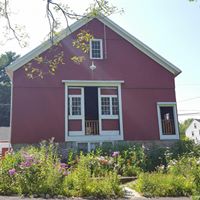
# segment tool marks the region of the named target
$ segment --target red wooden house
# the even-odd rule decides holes
[[[11,131],[11,144],[36,143],[42,140],[54,137],[56,141],[61,142],[87,143],[90,146],[104,142],[126,140],[124,141],[173,140],[179,139],[174,79],[181,71],[176,67],[170,63],[109,19],[103,16],[99,16],[89,19],[84,18],[74,23],[70,28],[63,31],[56,40],[60,45],[51,46],[51,42],[47,41],[8,67],[7,71],[12,80],[13,85],[12,94]],[[63,52],[65,65],[60,64],[54,76],[49,75],[42,78],[28,79],[23,66],[27,65],[27,63],[34,63],[36,57],[50,58],[62,51]],[[80,52],[71,45],[74,39],[81,29],[88,30],[95,36],[90,42],[90,53],[82,63],[78,65],[69,58]],[[44,67],[49,63],[41,62],[40,67]]]

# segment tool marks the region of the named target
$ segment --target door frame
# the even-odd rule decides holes
[[[88,141],[86,142],[93,141],[105,141],[122,140],[124,139],[123,126],[122,106],[121,86],[122,82],[123,84],[125,82],[122,80],[117,80],[113,81],[107,80],[100,80],[96,81],[88,80],[64,80],[61,82],[65,84],[65,141],[74,141],[78,142],[83,141],[83,142]],[[69,86],[80,87],[88,86],[105,87],[116,87],[118,91],[119,111],[119,126],[120,124],[119,134],[115,135],[108,134],[91,136],[89,135],[85,135],[75,136],[70,136],[68,130],[68,87],[71,87]],[[84,127],[85,125],[85,121],[84,119],[81,121],[84,121]],[[100,103],[99,101],[98,104]]]

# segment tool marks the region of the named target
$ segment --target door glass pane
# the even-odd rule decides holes
[[[162,107],[161,105],[160,110],[160,115],[162,127],[162,131],[163,135],[175,135],[175,128],[174,115],[174,111],[172,106],[164,106]]]
[[[116,97],[112,97],[112,115],[118,115],[119,113],[118,100],[118,98]]]
[[[72,115],[81,115],[81,97],[72,97]]]
[[[110,98],[108,97],[101,97],[101,107],[102,115],[110,115]]]

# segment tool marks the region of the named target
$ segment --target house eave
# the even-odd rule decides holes
[[[71,26],[61,31],[58,35],[59,36],[54,37],[53,42],[53,44],[51,40],[48,40],[38,46],[32,50],[28,53],[23,56],[15,61],[10,65],[7,68],[8,71],[12,71],[13,72],[15,71],[30,61],[34,58],[38,56],[42,53],[47,50],[55,44],[57,43],[69,35],[77,30],[82,26],[92,20],[92,18],[85,17],[81,19],[72,24]]]
[[[12,83],[13,77],[13,70],[11,70],[6,67],[6,72],[9,77]]]

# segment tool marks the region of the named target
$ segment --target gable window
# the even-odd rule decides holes
[[[160,139],[179,139],[178,131],[178,127],[176,109],[176,104],[174,103],[168,102],[164,103],[160,102],[161,103],[157,103],[157,108],[159,125],[160,135]]]
[[[102,43],[102,39],[93,39],[91,40],[90,41],[90,59],[103,59],[103,50]]]
[[[107,116],[108,118],[111,117],[111,118],[114,117],[114,118],[118,117],[119,112],[118,99],[116,95],[101,95],[101,114],[103,118]]]
[[[194,123],[194,127],[196,130],[197,127],[196,123]]]

